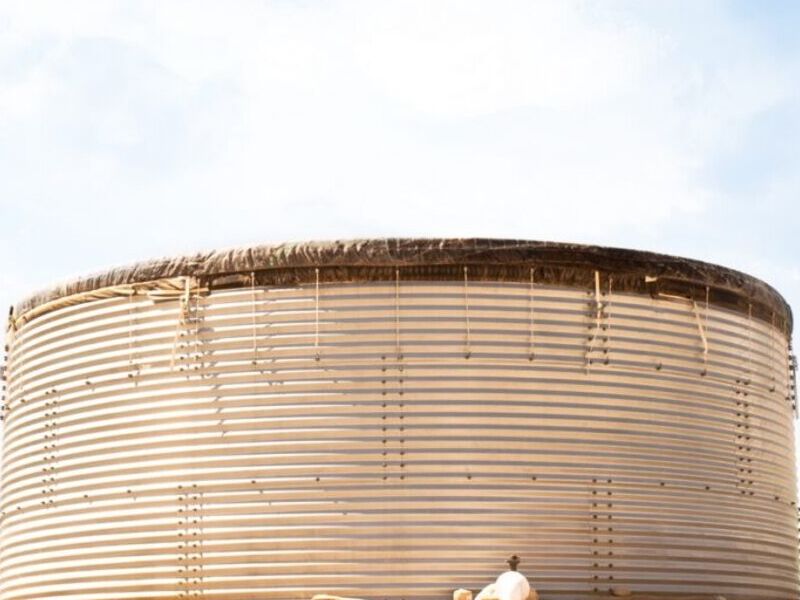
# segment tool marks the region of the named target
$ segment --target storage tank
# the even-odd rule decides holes
[[[455,587],[479,589],[496,577],[510,553],[522,556],[521,568],[544,600],[596,598],[615,588],[662,597],[796,598],[798,593],[797,519],[793,434],[794,391],[790,349],[791,313],[781,296],[765,283],[736,271],[691,260],[637,251],[530,241],[392,239],[262,246],[147,262],[85,278],[39,293],[16,306],[9,317],[2,467],[0,599],[66,598],[119,600],[136,598],[307,599],[320,592],[374,599],[445,599]]]

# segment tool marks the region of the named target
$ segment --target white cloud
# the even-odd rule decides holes
[[[699,219],[726,196],[698,175],[722,148],[732,144],[742,123],[779,102],[791,92],[786,66],[761,53],[757,41],[718,8],[682,8],[672,21],[597,2],[279,3],[198,1],[194,2],[8,2],[0,9],[1,47],[8,60],[0,60],[0,132],[12,142],[0,146],[1,211],[14,201],[15,219],[35,219],[42,234],[73,249],[63,259],[75,270],[203,246],[278,239],[367,235],[489,235],[640,244],[675,221]],[[36,261],[37,241],[8,232],[25,256]]]
[[[427,1],[384,6],[372,3],[365,6],[357,31],[356,50],[367,75],[376,81],[385,94],[422,112],[446,119],[474,116],[522,106],[555,109],[578,109],[610,100],[630,89],[655,50],[655,40],[648,40],[637,27],[604,22],[566,2],[499,2],[488,12],[480,2],[448,2],[432,5]]]

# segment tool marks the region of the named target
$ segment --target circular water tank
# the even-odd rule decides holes
[[[508,240],[368,240],[262,246],[144,263],[67,283],[29,298],[15,308],[9,321],[0,536],[0,599],[131,599],[135,598],[306,599],[320,592],[377,599],[446,599],[457,586],[478,590],[495,579],[510,554],[522,555],[524,572],[542,598],[590,598],[620,587],[643,593],[794,599],[798,592],[790,310],[773,288],[742,273],[686,259],[615,249]]]

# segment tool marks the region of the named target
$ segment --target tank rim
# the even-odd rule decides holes
[[[653,295],[678,296],[692,301],[729,309],[773,324],[788,336],[792,329],[792,312],[787,302],[773,287],[757,278],[733,269],[697,260],[646,251],[591,245],[544,241],[480,238],[379,238],[344,240],[293,242],[247,246],[144,261],[81,277],[49,287],[25,298],[10,310],[9,326],[13,328],[55,308],[99,298],[136,293],[136,287],[181,289],[180,278],[192,278],[205,290],[256,284],[260,285],[323,282],[383,281],[403,278],[440,279],[461,279],[466,275],[475,280],[527,281],[533,276],[537,283],[594,289],[597,272],[602,276],[603,286],[611,285],[613,290]]]

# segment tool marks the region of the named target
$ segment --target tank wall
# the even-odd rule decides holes
[[[616,294],[603,279],[599,291],[487,282],[397,282],[244,289],[152,297],[145,293],[66,307],[36,318],[17,331],[9,354],[0,536],[0,598],[305,598],[319,592],[371,598],[446,598],[455,587],[479,589],[495,577],[510,553],[523,556],[522,568],[545,598],[584,598],[619,584],[640,592],[739,594],[767,598],[791,598],[798,594],[793,421],[785,334],[759,320],[679,299]]]

